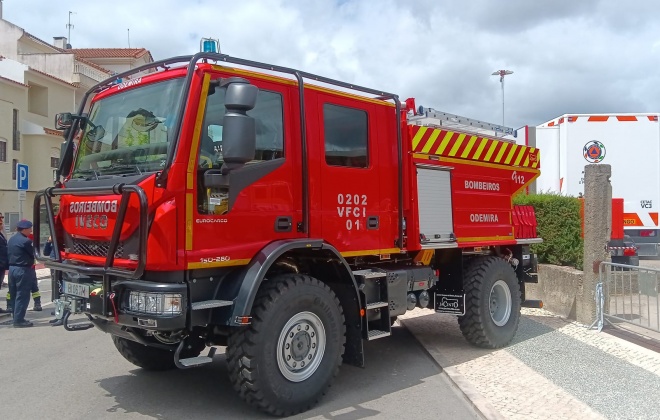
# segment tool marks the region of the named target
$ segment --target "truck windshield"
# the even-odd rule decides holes
[[[97,178],[104,175],[113,176],[159,171],[164,168],[168,151],[172,144],[176,118],[181,102],[182,89],[184,82],[184,78],[177,78],[122,91],[97,101],[93,104],[78,144],[79,150],[71,178]]]

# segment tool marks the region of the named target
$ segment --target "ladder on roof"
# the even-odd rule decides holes
[[[484,135],[498,137],[509,136],[516,137],[517,133],[513,128],[481,121],[448,113],[437,111],[432,108],[425,108],[420,106],[415,115],[408,115],[408,121],[410,124],[440,128],[454,129],[467,132],[473,132]]]

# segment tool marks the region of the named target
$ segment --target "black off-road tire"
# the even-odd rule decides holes
[[[476,258],[469,264],[464,277],[465,305],[465,315],[457,318],[462,333],[469,342],[479,347],[486,348],[500,348],[510,343],[517,331],[520,319],[521,299],[520,286],[513,267],[501,258],[493,256],[482,258]],[[503,281],[508,287],[510,294],[510,314],[505,324],[497,326],[491,315],[491,291],[493,287],[499,280]],[[503,283],[498,283],[501,287]],[[503,317],[500,322],[504,321]]]
[[[174,363],[175,345],[171,351],[159,348],[143,345],[137,342],[113,335],[112,339],[116,348],[125,359],[135,365],[146,370],[155,371],[161,371],[170,370],[177,367]],[[201,344],[189,349],[184,349],[181,353],[181,358],[194,357],[198,356],[205,347]]]
[[[272,415],[287,416],[308,410],[318,403],[327,390],[341,365],[345,342],[345,330],[343,310],[334,292],[325,284],[310,276],[297,274],[284,274],[265,281],[258,293],[252,311],[252,321],[249,327],[237,329],[230,334],[226,353],[231,382],[241,398],[251,405]],[[300,331],[299,325],[320,331],[319,324],[305,323],[305,317],[322,323],[325,339],[324,354],[317,362],[321,346],[320,335],[316,335],[319,341],[317,353],[303,353],[305,361],[310,354],[308,366],[309,377],[290,380],[284,375],[299,375],[278,363],[284,363],[286,341],[290,336],[284,331]],[[309,366],[317,363],[316,367],[313,371]],[[300,317],[304,319],[290,324]]]

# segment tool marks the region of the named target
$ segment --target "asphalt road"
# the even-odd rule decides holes
[[[42,313],[28,312],[27,318],[35,322],[35,328],[15,329],[0,324],[0,418],[6,420],[35,418],[44,419],[141,419],[145,418],[168,419],[245,419],[272,418],[250,408],[237,397],[228,379],[224,353],[221,347],[212,365],[194,369],[165,372],[146,372],[125,361],[115,349],[109,336],[95,329],[68,333],[61,327],[51,327],[48,322],[52,305],[47,305]],[[316,408],[295,418],[349,420],[367,418],[398,419],[404,418],[427,419],[447,418],[456,419],[471,419],[480,418],[466,399],[451,383],[426,351],[403,326],[395,326],[392,337],[365,343],[367,367],[363,369],[343,365],[330,391]],[[46,302],[50,300],[47,281],[41,281],[40,286]],[[0,305],[5,306],[6,287],[0,293]]]

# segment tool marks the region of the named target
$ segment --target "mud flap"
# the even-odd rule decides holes
[[[444,313],[462,316],[465,314],[465,294],[445,294],[435,293],[435,309],[437,313]]]

